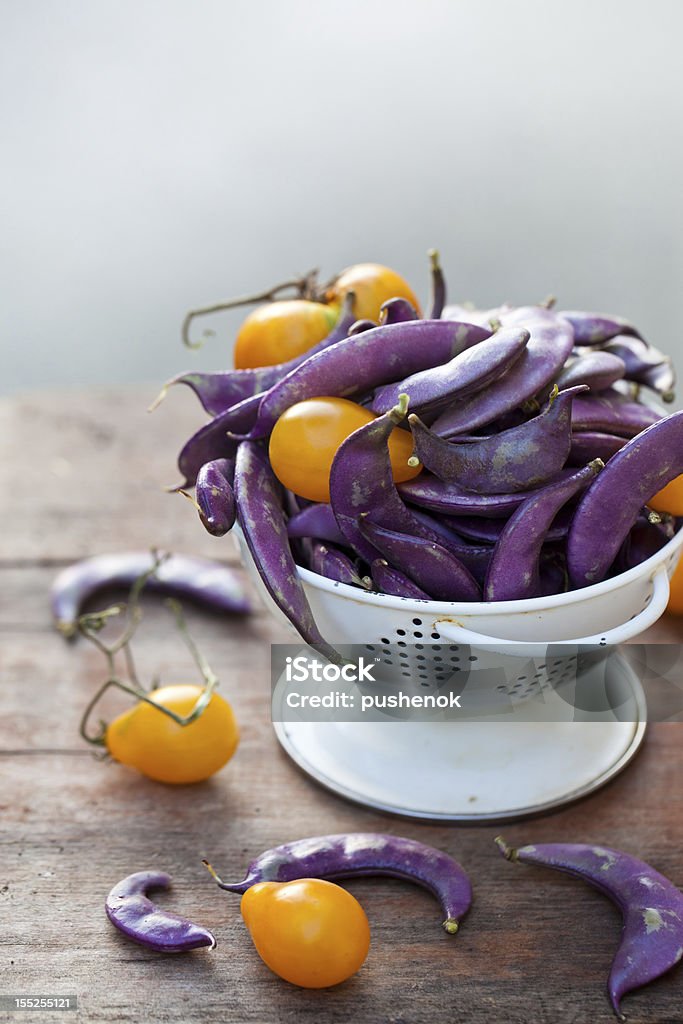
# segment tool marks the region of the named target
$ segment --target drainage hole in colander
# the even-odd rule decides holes
[[[384,660],[384,664],[385,664],[392,667],[393,663],[389,658],[385,658]]]
[[[381,644],[385,646],[388,646],[390,642],[388,638],[384,637],[382,638],[381,639]]]
[[[415,638],[422,639],[423,637],[423,633],[419,631],[415,630],[417,631],[414,631],[413,635]]]
[[[400,628],[396,630],[397,635],[400,636],[404,636],[406,635],[406,631],[404,629],[400,629]]]
[[[422,650],[424,649],[424,645],[418,643],[414,645],[417,650]]]
[[[386,648],[382,650],[382,653],[387,656],[390,656],[392,652],[387,648]]]
[[[478,657],[473,655],[468,658],[468,659],[470,662],[474,662],[478,661]]]
[[[413,625],[417,626],[421,626],[423,621],[419,618],[414,618],[412,621]]]
[[[439,633],[437,632],[433,632],[430,634],[432,639],[436,640],[440,640],[441,638]]]
[[[421,654],[417,655],[416,656],[416,660],[420,661],[424,661],[426,660],[425,655]]]
[[[406,647],[407,645],[406,641],[397,641],[397,646],[402,647]]]
[[[426,682],[422,682],[420,685],[423,687],[427,687],[428,689],[429,684]]]
[[[411,676],[410,675],[410,672],[404,671],[403,673],[402,671],[402,676],[407,677]]]
[[[373,645],[368,644],[367,646],[366,644],[366,650],[373,652],[375,651],[375,646]]]
[[[440,662],[443,660],[441,656],[440,655],[436,655],[433,657],[433,661],[436,662]]]
[[[506,687],[505,684],[500,684],[497,686],[497,690],[500,692],[504,692],[506,691]]]

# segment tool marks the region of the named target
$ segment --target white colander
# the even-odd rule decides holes
[[[279,723],[275,728],[279,739],[297,763],[329,788],[360,802],[411,816],[457,820],[514,818],[567,802],[605,782],[635,754],[644,730],[644,702],[639,682],[623,662],[616,665],[634,696],[639,721],[549,722],[500,722],[490,724],[471,722],[409,722]],[[577,591],[522,601],[468,603],[423,601],[371,593],[327,579],[305,568],[297,569],[317,625],[327,641],[335,645],[365,645],[375,658],[394,666],[398,677],[431,688],[466,664],[469,681],[494,666],[506,681],[499,687],[514,704],[527,704],[528,699],[573,681],[583,668],[574,648],[585,645],[615,646],[642,633],[664,613],[669,595],[669,580],[681,556],[682,529],[661,550],[643,563],[613,578]],[[234,531],[244,566],[265,604],[281,622],[289,624],[266,590],[238,526]],[[547,657],[548,644],[570,644],[566,657]],[[491,746],[494,735],[499,771],[491,777]],[[456,752],[469,750],[466,778]]]

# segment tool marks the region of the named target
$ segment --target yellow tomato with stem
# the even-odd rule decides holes
[[[306,878],[286,883],[263,882],[250,886],[241,899],[241,913],[260,957],[272,971],[288,982],[306,988],[326,988],[343,982],[359,970],[368,955],[370,940],[370,928],[363,908],[349,892],[336,884],[321,879]]]
[[[284,486],[301,497],[318,502],[330,502],[329,480],[331,466],[338,448],[351,433],[376,418],[374,413],[350,400],[334,397],[320,397],[305,400],[292,406],[281,415],[272,431],[269,444],[269,457],[274,473]],[[413,452],[413,440],[410,431],[396,427],[390,436],[388,445],[394,480],[398,483],[414,478],[421,472],[422,465],[410,466],[408,460]]]
[[[420,303],[409,285],[396,271],[385,266],[373,263],[364,263],[351,266],[339,274],[326,293],[326,300],[339,305],[347,292],[353,291],[355,296],[354,313],[357,319],[365,319],[378,320],[381,306],[388,300],[396,297],[407,299],[421,316]]]
[[[339,306],[303,299],[293,299],[272,302],[258,307],[246,317],[239,330],[235,344],[234,363],[236,369],[248,369],[268,366],[287,361],[304,353],[321,341],[331,332],[336,323],[339,313]]]
[[[231,705],[214,691],[207,705],[196,719],[187,725],[180,724],[151,704],[142,701],[120,715],[106,727],[105,746],[115,760],[132,767],[148,777],[161,782],[175,784],[193,783],[207,779],[225,765],[233,755],[239,742],[239,730]],[[196,684],[171,684],[150,692],[150,700],[184,718],[191,714],[205,688]]]

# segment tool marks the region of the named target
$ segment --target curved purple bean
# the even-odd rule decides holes
[[[356,565],[344,552],[320,543],[314,543],[310,557],[309,566],[312,571],[331,580],[367,589],[367,584],[361,579]]]
[[[673,402],[676,380],[672,360],[662,352],[639,339],[625,336],[618,336],[604,346],[604,351],[615,354],[625,363],[626,369],[625,378],[649,387],[660,395],[664,402]]]
[[[529,496],[537,492],[541,488],[524,493],[518,493],[495,495],[480,495],[465,490],[454,483],[447,483],[424,473],[412,480],[398,485],[397,489],[401,497],[406,501],[421,508],[447,515],[456,515],[460,514],[498,518],[506,518]]]
[[[425,529],[425,535],[431,539],[435,539],[462,563],[471,574],[480,586],[484,584],[492,551],[491,545],[485,544],[473,545],[441,518],[437,518],[414,509],[412,513]]]
[[[648,387],[659,395],[664,402],[669,403],[675,401],[675,394],[676,376],[672,360],[668,358],[665,361],[656,366],[650,368],[643,373],[639,382]]]
[[[343,546],[347,543],[337,524],[331,505],[327,504],[313,504],[304,508],[289,519],[287,523],[287,531],[290,538],[314,538],[318,540],[326,541]]]
[[[621,334],[641,338],[640,334],[632,324],[620,317],[603,314],[578,311],[564,311],[559,311],[557,315],[568,321],[572,327],[576,345],[590,346],[599,345]]]
[[[404,879],[426,888],[438,899],[445,917],[443,928],[453,935],[472,904],[472,888],[468,877],[459,863],[443,852],[414,840],[393,835],[370,833],[348,833],[313,837],[281,845],[263,853],[248,866],[246,878],[232,884],[221,880],[208,863],[204,861],[219,886],[226,891],[242,894],[253,885],[263,881],[287,882],[302,878],[339,879],[368,876],[386,876]]]
[[[626,367],[624,361],[617,355],[605,350],[598,350],[587,353],[567,362],[555,381],[560,390],[581,384],[589,386],[593,392],[600,392],[610,387],[626,375]]]
[[[441,321],[418,320],[413,322],[390,324],[373,328],[347,338],[308,359],[267,392],[262,401],[256,422],[248,435],[250,439],[267,436],[280,415],[292,405],[306,399],[318,396],[350,397],[447,361],[458,353],[490,336],[490,331],[469,324]]]
[[[383,559],[376,559],[371,564],[371,576],[374,587],[381,592],[389,595],[408,599],[431,600],[430,596],[419,587],[403,573],[391,566]]]
[[[661,414],[649,407],[613,389],[609,389],[598,395],[587,395],[577,398],[573,404],[572,413],[572,427],[575,432],[597,432],[632,437],[660,419]]]
[[[368,319],[359,319],[352,324],[347,333],[347,337],[352,337],[370,330],[375,329],[378,325],[375,321]]]
[[[435,249],[429,251],[431,279],[431,292],[430,311],[429,318],[436,320],[441,318],[443,313],[447,297],[447,291],[445,279],[440,262],[439,252]]]
[[[213,416],[217,416],[248,398],[266,391],[314,354],[347,337],[349,330],[354,323],[353,309],[354,293],[349,291],[344,297],[337,322],[329,335],[307,351],[283,363],[251,369],[210,372],[192,372],[181,374],[167,382],[152,407],[156,407],[164,398],[169,388],[177,384],[187,385],[194,391],[205,410]]]
[[[627,443],[627,438],[595,431],[581,431],[572,434],[571,445],[568,461],[570,465],[585,465],[587,461],[598,458],[606,463],[609,459]]]
[[[488,424],[532,398],[552,382],[562,368],[572,349],[573,343],[572,331],[567,322],[543,307],[524,307],[501,313],[500,321],[504,327],[518,326],[530,330],[530,339],[522,356],[494,387],[456,404],[440,416],[431,427],[435,433],[447,437],[468,433]]]
[[[558,393],[556,387],[552,391],[545,409],[537,416],[518,426],[488,437],[468,442],[448,441],[430,430],[414,415],[409,416],[417,459],[437,477],[479,494],[507,494],[526,490],[544,483],[558,475],[566,461],[571,445],[571,411],[574,398],[588,388],[580,385]]]
[[[338,663],[342,660],[338,652],[325,641],[318,629],[303,589],[289,545],[285,519],[280,500],[280,486],[271,469],[266,452],[257,444],[244,441],[237,448],[235,472],[235,492],[238,520],[248,547],[265,587],[277,605],[306,642],[331,662]]]
[[[395,405],[401,393],[408,394],[411,408],[422,410],[441,406],[445,400],[462,400],[474,393],[478,393],[507,373],[522,356],[529,340],[530,334],[525,328],[513,327],[500,329],[491,337],[460,353],[447,363],[416,373],[398,383],[386,385],[376,392],[372,402],[372,410],[381,414]]]
[[[397,297],[389,300],[383,303],[380,309],[379,325],[392,324],[413,321],[418,319],[417,311],[407,299]],[[378,325],[373,324],[373,327]]]
[[[574,496],[588,486],[604,465],[601,460],[595,460],[562,481],[550,484],[519,506],[504,528],[494,548],[484,588],[484,598],[488,601],[503,601],[535,598],[541,595],[540,562],[541,552],[550,526],[561,508]]]
[[[382,528],[364,516],[359,521],[359,529],[369,541],[388,561],[411,579],[422,589],[436,600],[451,601],[479,601],[481,597],[480,588],[473,576],[460,561],[443,546],[421,537],[410,536]]]
[[[248,398],[222,413],[196,431],[184,445],[178,457],[178,466],[185,479],[173,489],[178,490],[193,486],[200,470],[203,465],[216,459],[235,456],[238,441],[227,434],[248,431],[256,419],[262,396],[260,394]]]
[[[113,887],[105,901],[106,914],[112,924],[128,938],[155,951],[166,953],[181,953],[204,947],[211,949],[216,947],[216,939],[209,930],[156,906],[147,896],[148,890],[155,888],[168,889],[171,879],[168,874],[157,871],[142,871],[130,875]]]
[[[230,481],[234,474],[234,460],[218,459],[207,463],[199,470],[195,486],[196,502],[201,522],[209,533],[217,537],[224,536],[234,525],[236,512],[234,494]]]
[[[589,488],[579,504],[568,535],[567,550],[570,579],[575,587],[587,586],[603,579],[643,506],[668,483],[683,472],[683,412],[676,412],[656,422],[630,441],[611,458],[605,469]]]
[[[62,570],[54,580],[51,590],[51,609],[55,626],[65,638],[70,639],[77,634],[77,620],[87,602],[104,589],[115,588],[130,590],[134,583],[151,570],[156,558],[149,552],[127,552],[93,557],[78,562]],[[207,559],[180,555],[172,555],[162,560],[156,571],[145,583],[145,590],[170,597],[193,600],[219,612],[246,614],[252,610],[241,578],[235,570]]]
[[[619,551],[615,562],[615,566],[619,572],[623,572],[643,562],[658,552],[674,535],[674,521],[649,521],[647,517],[641,515],[629,532]]]
[[[613,960],[608,981],[608,994],[612,1006],[621,1021],[620,1004],[624,996],[659,977],[680,962],[683,957],[683,895],[673,883],[645,862],[619,850],[583,844],[539,844],[513,849],[508,847],[499,836],[495,841],[504,857],[511,861],[551,868],[581,879],[607,896],[621,910],[623,921],[619,947]]]

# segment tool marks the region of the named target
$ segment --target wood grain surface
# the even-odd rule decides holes
[[[58,568],[88,554],[156,546],[235,560],[231,539],[216,540],[203,533],[188,502],[161,492],[161,485],[176,482],[175,451],[203,417],[189,394],[173,394],[152,417],[145,413],[153,388],[37,395],[0,402],[0,843],[0,994],[78,994],[79,1015],[21,1012],[5,1018],[20,1021],[269,1022],[432,1024],[437,1021],[525,1024],[602,1024],[613,1020],[603,989],[620,930],[619,914],[602,896],[577,881],[503,862],[493,844],[498,827],[438,827],[406,822],[351,805],[317,787],[292,765],[276,744],[269,719],[269,644],[289,636],[259,609],[250,619],[225,619],[190,609],[190,626],[234,705],[242,728],[242,743],[232,763],[214,779],[195,787],[162,787],[121,766],[95,760],[76,734],[81,710],[104,675],[101,655],[82,641],[68,646],[50,627],[48,588]],[[279,980],[260,963],[240,918],[238,898],[218,891],[200,863],[206,855],[224,875],[240,876],[249,859],[269,846],[306,835],[355,830],[393,831],[434,844],[454,854],[472,875],[476,903],[457,937],[448,937],[440,928],[439,908],[429,894],[403,883],[380,879],[349,882],[371,919],[372,947],[367,963],[351,981],[327,992],[301,991]],[[683,887],[683,728],[677,723],[650,726],[644,748],[632,766],[594,797],[547,817],[504,828],[509,842],[586,841],[623,848],[644,857]],[[128,943],[107,923],[103,898],[120,876],[146,868],[166,869],[174,878],[173,889],[158,901],[212,928],[219,939],[217,950],[176,957],[158,955]],[[171,682],[186,678],[193,668],[160,604],[149,598],[136,646],[141,674]],[[683,1021],[683,973],[675,971],[624,1002],[632,1024],[673,1024]],[[665,619],[649,638],[679,643],[680,625]],[[113,698],[110,713],[126,702]]]

